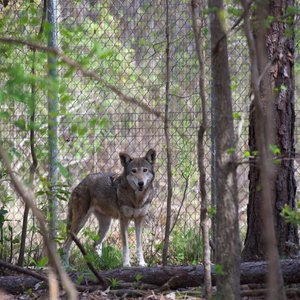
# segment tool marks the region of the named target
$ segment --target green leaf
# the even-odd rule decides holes
[[[244,154],[245,157],[249,158],[251,155],[250,151],[245,151]]]
[[[63,177],[68,178],[69,178],[70,175],[68,170],[59,162],[57,163],[60,173],[61,173]]]
[[[291,15],[300,14],[300,9],[296,6],[288,6],[286,9],[286,13]]]
[[[19,119],[14,122],[15,126],[22,130],[27,130],[26,121],[25,119],[21,118]]]
[[[1,210],[0,208],[0,218],[2,215],[3,219],[4,217],[8,212],[7,210],[2,208]]]
[[[237,17],[241,16],[242,12],[242,10],[237,8],[233,6],[229,6],[231,7],[228,7],[228,12],[234,16]]]
[[[291,223],[296,225],[300,225],[300,210],[299,212],[300,201],[299,203],[298,201],[297,206],[298,209],[292,208],[286,204],[285,205],[282,210],[280,214],[286,221],[286,222]]]
[[[234,112],[232,115],[233,119],[237,120],[241,120],[241,114],[238,112]]]
[[[89,120],[89,126],[91,127],[95,127],[98,122],[98,118],[91,118],[93,119]]]
[[[283,91],[287,91],[287,87],[283,84],[280,86],[280,90]]]
[[[270,144],[269,146],[269,150],[275,155],[279,155],[281,152],[278,146],[273,144]]]
[[[112,57],[115,53],[115,51],[111,49],[107,49],[100,51],[97,56],[100,59],[105,59],[109,57]]]
[[[231,147],[226,150],[227,154],[234,154],[236,150],[234,147]]]
[[[89,130],[85,127],[79,127],[78,130],[78,135],[81,136],[85,135],[88,131]]]
[[[48,264],[48,258],[49,257],[45,256],[39,261],[38,262],[38,267],[43,268]]]
[[[0,119],[4,119],[5,120],[9,119],[10,115],[7,111],[0,111]]]
[[[220,276],[224,276],[223,266],[219,264],[216,264],[215,267],[215,273]]]
[[[138,273],[135,277],[135,281],[137,282],[141,280],[143,277],[144,276]]]
[[[108,122],[109,122],[107,117],[104,117],[100,120],[99,125],[101,128],[107,128],[108,124]]]
[[[110,281],[111,288],[115,289],[116,288],[118,287],[119,283],[119,281],[115,278],[108,278],[109,283]]]
[[[279,159],[275,159],[274,162],[275,165],[280,165],[281,164],[281,160]]]
[[[216,208],[214,207],[210,207],[208,210],[208,214],[209,218],[211,218],[215,216],[216,214]]]

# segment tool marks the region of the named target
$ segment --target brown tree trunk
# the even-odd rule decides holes
[[[200,221],[203,243],[202,247],[203,251],[204,279],[204,297],[208,299],[212,297],[211,261],[211,254],[209,240],[210,222],[208,214],[208,202],[206,182],[205,155],[205,139],[207,135],[207,101],[205,93],[205,80],[204,57],[204,45],[202,31],[205,25],[204,18],[199,12],[199,8],[201,11],[205,8],[204,4],[196,0],[191,0],[192,16],[192,23],[195,40],[196,52],[199,65],[199,94],[201,102],[201,112],[202,110],[200,126],[198,130],[198,142],[197,146],[198,162],[198,169],[200,174],[199,179],[199,184],[201,199],[200,203],[201,207],[200,212]],[[201,20],[199,25],[197,24],[197,14]]]
[[[215,137],[216,154],[215,152],[216,162],[216,197],[217,201],[216,206],[216,263],[219,269],[217,276],[217,299],[240,299],[240,252],[239,231],[237,185],[234,134],[232,114],[232,105],[227,47],[227,38],[222,18],[221,16],[224,9],[222,0],[209,0],[208,3],[210,14],[211,55],[212,89],[211,87],[212,109],[212,122],[214,125],[213,129]]]
[[[269,15],[274,16],[274,20],[267,32],[266,38],[268,54],[272,61],[271,67],[267,71],[270,77],[275,99],[274,104],[274,119],[275,133],[274,142],[280,150],[280,156],[284,157],[277,167],[276,177],[273,188],[275,192],[275,201],[273,201],[273,210],[278,246],[279,256],[290,257],[296,254],[297,246],[299,242],[296,225],[286,223],[280,214],[283,207],[286,204],[293,208],[295,207],[295,200],[296,184],[294,174],[294,163],[293,159],[295,154],[294,138],[295,120],[294,93],[294,77],[293,73],[294,53],[294,35],[291,30],[292,22],[287,24],[287,7],[295,4],[295,0],[271,0],[269,7]],[[248,224],[245,245],[242,254],[243,260],[261,260],[266,258],[266,251],[264,243],[262,226],[264,217],[261,213],[261,203],[262,195],[260,187],[260,173],[259,166],[255,163],[257,159],[250,160],[249,182],[249,201],[247,213],[247,220]],[[249,123],[249,148],[252,153],[257,150],[257,142],[255,136],[255,114],[252,103],[250,107]],[[285,16],[284,22],[281,20]],[[289,22],[293,19],[289,17]]]

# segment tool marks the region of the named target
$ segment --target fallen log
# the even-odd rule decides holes
[[[22,293],[27,290],[30,289],[34,288],[37,284],[42,282],[40,280],[31,276],[24,275],[21,275],[17,276],[0,276],[0,290],[4,290],[9,293],[13,294],[17,294]]]
[[[144,268],[140,267],[124,268],[103,272],[102,275],[107,278],[114,278],[118,281],[131,282],[135,282],[138,277],[142,283],[147,283],[161,286],[163,290],[170,289],[174,289],[184,287],[194,287],[202,285],[204,273],[203,266],[176,266],[156,267]],[[257,262],[247,262],[241,263],[241,284],[256,283],[264,283],[267,270],[267,262],[263,261],[259,261]],[[281,260],[281,267],[285,284],[294,283],[300,283],[300,259],[295,260]],[[212,276],[214,283],[216,278],[215,269],[213,265],[212,270]]]
[[[109,280],[114,279],[119,283],[119,287],[124,286],[135,288],[135,286],[153,287],[159,287],[160,291],[199,286],[203,285],[203,266],[168,266],[164,267],[141,267],[123,268],[102,272],[101,275]],[[47,276],[39,275],[33,278],[35,272],[31,271],[27,273],[30,276],[0,276],[0,289],[2,289],[15,294],[34,287],[37,283]],[[260,284],[265,283],[265,277],[267,270],[267,263],[263,261],[259,262],[247,262],[241,264],[241,284],[248,284],[253,283]],[[281,267],[285,284],[300,283],[300,259],[295,260],[281,260]],[[76,286],[78,290],[91,290],[101,288],[94,283],[89,286],[81,285]],[[212,271],[212,277],[214,282],[216,276],[215,271],[213,266]]]

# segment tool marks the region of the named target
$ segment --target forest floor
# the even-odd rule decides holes
[[[188,288],[175,291],[156,292],[152,290],[144,290],[144,291],[132,289],[124,290],[120,289],[118,290],[108,289],[105,291],[100,290],[80,292],[78,294],[78,300],[102,300],[106,299],[110,300],[125,299],[156,300],[173,300],[177,299],[196,300],[204,300],[200,288]],[[32,289],[30,288],[18,294],[7,293],[3,290],[0,290],[0,299],[3,300],[51,300],[54,298],[49,298],[49,290],[46,288],[41,286],[36,289]],[[262,300],[266,298],[265,296],[266,290],[263,285],[241,285],[241,300]],[[292,286],[286,286],[287,295],[287,299],[292,300],[296,300],[300,299],[300,284],[295,284]],[[68,299],[65,291],[60,291],[57,299],[64,300]]]
[[[199,296],[201,295],[195,296],[197,295],[191,296],[187,294],[189,293],[170,291],[165,294],[157,294],[152,291],[145,291],[145,295],[141,296],[124,295],[120,296],[115,295],[114,292],[109,292],[111,291],[104,292],[100,290],[97,290],[92,292],[82,292],[78,294],[78,300],[102,300],[107,299],[111,300],[122,299],[127,300],[125,299],[158,300],[166,300],[185,299],[196,300],[205,299]],[[40,290],[29,293],[25,293],[17,295],[8,294],[0,290],[0,300],[30,300],[34,299],[39,300],[50,300],[48,290],[44,289],[45,290]],[[59,296],[59,299],[63,300],[67,299],[66,295],[64,291],[62,291]]]

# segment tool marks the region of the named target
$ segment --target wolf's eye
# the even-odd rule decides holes
[[[136,169],[132,169],[131,171],[132,173],[136,173],[138,171]]]
[[[148,170],[149,169],[145,168],[144,167],[143,172],[147,172]]]

